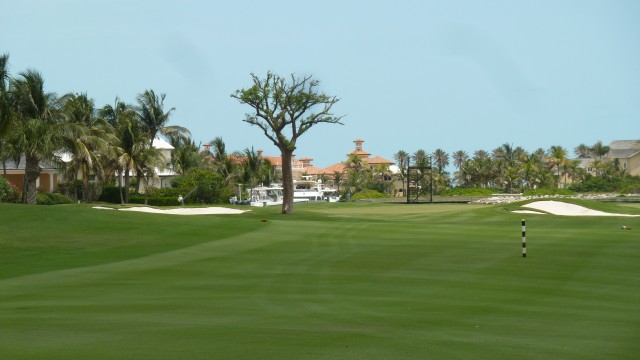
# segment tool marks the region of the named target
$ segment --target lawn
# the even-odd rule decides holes
[[[243,215],[177,216],[98,210],[76,205],[45,207],[0,204],[0,358],[6,359],[637,359],[640,348],[640,218],[572,217],[514,214],[509,211],[519,204],[494,206],[457,204],[321,204],[298,204],[292,217],[281,215],[278,208],[255,208]],[[639,206],[581,202],[590,207],[611,212],[640,214]],[[521,222],[523,216],[527,221],[528,258],[521,258]],[[634,230],[621,230],[623,224]]]

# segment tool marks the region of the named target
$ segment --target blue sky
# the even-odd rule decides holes
[[[385,1],[330,0],[309,2],[297,0],[252,1],[126,0],[96,1],[66,0],[24,0],[4,2],[0,32],[0,53],[9,53],[12,75],[31,67],[44,74],[46,90],[58,93],[85,92],[100,106],[113,103],[116,96],[133,104],[136,95],[149,88],[167,95],[165,105],[176,108],[170,124],[186,126],[199,144],[221,136],[229,149],[262,148],[268,156],[279,154],[258,128],[241,121],[249,110],[228,95],[251,84],[250,73],[310,74],[321,82],[321,90],[342,99],[332,108],[337,115],[344,115],[344,125],[319,125],[303,135],[298,144],[297,157],[312,157],[316,166],[325,167],[345,159],[356,138],[365,139],[364,150],[389,159],[400,149],[411,153],[419,149],[454,151],[490,150],[506,143],[531,151],[560,144],[570,151],[578,144],[640,138],[640,0],[559,0],[517,1],[513,0]]]

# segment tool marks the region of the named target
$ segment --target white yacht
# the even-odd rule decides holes
[[[294,181],[294,201],[297,199],[310,201],[314,201],[335,202],[339,201],[339,195],[337,189],[326,187],[321,180],[314,181],[310,180]]]

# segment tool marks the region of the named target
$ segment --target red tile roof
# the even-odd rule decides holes
[[[336,172],[343,173],[346,167],[344,163],[337,163],[323,169],[322,170],[319,174],[329,174],[327,175],[333,174]]]
[[[363,158],[362,160],[367,163],[371,165],[383,164],[387,164],[390,165],[395,163],[379,156],[376,156],[372,158]]]

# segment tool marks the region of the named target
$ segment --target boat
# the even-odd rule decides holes
[[[294,201],[297,199],[311,201],[334,202],[339,201],[339,195],[337,189],[332,188],[325,186],[321,180],[314,181],[310,180],[294,181]]]
[[[283,187],[278,184],[273,184],[270,186],[260,186],[250,189],[250,199],[248,203],[252,206],[263,207],[275,205],[283,205]],[[308,202],[308,199],[298,198],[294,197],[293,202]]]
[[[338,190],[324,186],[320,180],[318,182],[312,181],[302,181],[294,183],[294,195],[293,202],[297,203],[314,201],[333,202],[339,201]],[[241,202],[237,201],[234,196],[231,200],[232,203],[241,204],[247,204],[252,206],[263,207],[274,205],[283,205],[283,187],[279,184],[272,184],[269,186],[258,186],[250,189],[250,195],[249,199]]]
[[[263,207],[273,205],[282,205],[283,201],[283,187],[275,184],[271,186],[261,186],[250,189],[250,206],[256,206]]]

